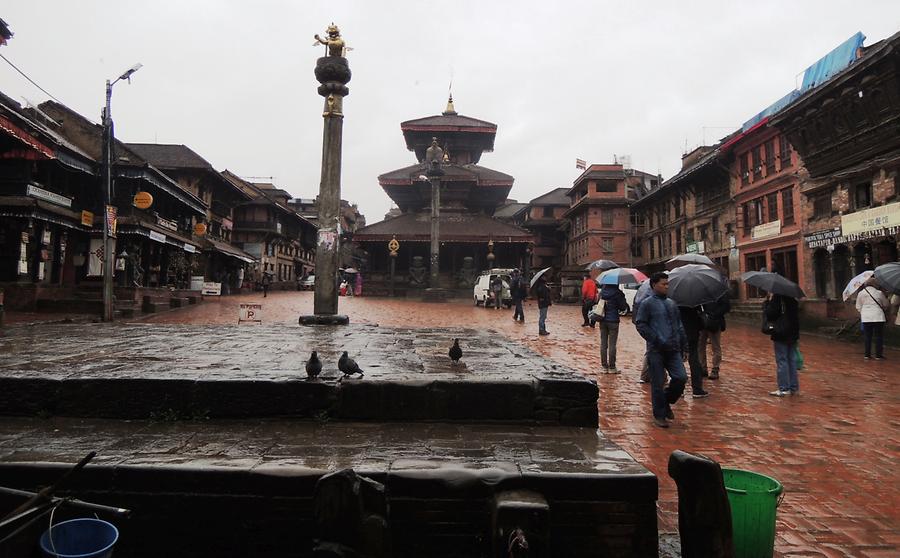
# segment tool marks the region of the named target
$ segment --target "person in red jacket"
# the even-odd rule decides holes
[[[598,301],[598,291],[597,282],[592,278],[590,274],[585,274],[584,280],[582,286],[582,313],[584,322],[581,327],[589,327],[594,328],[595,326],[594,322],[589,319],[589,312]]]

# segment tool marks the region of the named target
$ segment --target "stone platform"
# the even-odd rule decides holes
[[[550,556],[657,556],[656,504],[657,478],[593,428],[431,423],[426,424],[290,421],[276,420],[155,422],[65,418],[42,419],[5,417],[0,422],[0,477],[3,485],[27,490],[48,484],[89,451],[98,451],[98,457],[70,483],[70,492],[85,500],[133,509],[129,520],[114,520],[122,533],[115,554],[120,558],[152,556],[311,556],[313,532],[312,497],[316,481],[325,473],[346,467],[385,485],[389,512],[387,519],[395,557],[496,557],[491,534],[492,514],[502,496],[526,489],[542,495],[548,506]],[[20,502],[0,498],[0,509],[10,509]]]
[[[201,418],[309,417],[354,420],[484,422],[496,421],[597,427],[597,383],[500,336],[466,329],[408,329],[358,325],[350,327],[254,326],[197,326],[117,324],[79,324],[10,329],[0,342],[0,413],[7,415],[48,415],[163,420]],[[365,377],[340,380],[336,361],[347,350],[365,372]],[[303,364],[314,349],[325,365],[320,379],[308,382]],[[451,364],[447,352],[455,336],[459,338],[465,355],[459,365]]]

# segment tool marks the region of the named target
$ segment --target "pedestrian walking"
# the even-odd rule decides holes
[[[267,272],[263,272],[261,280],[262,288],[264,294],[264,298],[267,297],[268,290],[271,283],[271,275]]]
[[[537,297],[539,316],[538,324],[539,328],[539,335],[544,336],[549,335],[549,333],[546,329],[546,320],[549,308],[552,304],[550,290],[543,275],[539,277],[535,286],[535,293]]]
[[[669,428],[669,420],[675,419],[671,407],[682,395],[687,378],[682,359],[687,350],[687,338],[680,317],[678,309],[674,302],[667,298],[668,286],[668,278],[665,273],[657,272],[650,279],[650,284],[653,294],[640,303],[635,321],[638,331],[646,342],[651,388],[651,398],[654,424],[662,428]],[[668,386],[664,387],[667,371],[670,379]]]
[[[490,288],[494,300],[495,308],[497,310],[501,309],[502,297],[503,283],[502,278],[498,275],[496,275],[491,277],[490,284]]]
[[[527,288],[524,279],[518,269],[514,269],[511,274],[510,289],[511,298],[515,308],[513,317],[514,321],[520,321],[524,323],[523,301],[527,294]]]
[[[884,326],[888,316],[889,301],[874,279],[870,279],[857,295],[856,308],[860,315],[864,336],[864,359],[869,360],[872,356],[871,352],[873,337],[875,341],[875,359],[884,359],[883,352],[883,342]]]
[[[616,366],[616,350],[620,321],[620,313],[627,312],[628,306],[624,294],[617,285],[603,285],[600,294],[600,304],[602,309],[600,315],[600,339],[601,365],[604,373],[616,374],[620,373]]]
[[[703,328],[701,321],[700,313],[698,307],[688,307],[680,306],[679,310],[683,327],[687,338],[688,348],[688,360],[690,371],[690,375],[693,399],[708,397],[709,393],[703,388],[703,375],[704,369],[700,361],[699,352],[699,341],[700,333]]]
[[[363,279],[361,273],[358,272],[356,275],[354,285],[354,296],[362,296]]]
[[[703,327],[700,332],[698,341],[699,357],[705,376],[712,380],[719,378],[720,368],[722,358],[721,335],[726,329],[726,315],[731,309],[729,297],[727,293],[712,303],[702,305],[700,317]],[[712,347],[712,369],[708,368],[707,351],[707,343]]]
[[[583,322],[582,327],[588,327],[595,328],[594,322],[589,319],[589,312],[598,302],[598,286],[596,281],[592,278],[590,274],[585,274],[583,280],[581,292],[582,296],[582,310]]]
[[[764,315],[766,322],[766,329],[769,333],[772,340],[775,358],[778,389],[769,393],[774,396],[779,397],[799,394],[799,381],[796,364],[796,358],[797,344],[799,340],[799,305],[796,298],[780,294],[772,294],[770,291],[764,303]]]

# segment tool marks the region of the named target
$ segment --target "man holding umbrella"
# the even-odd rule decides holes
[[[681,357],[688,349],[686,336],[676,304],[667,297],[669,280],[666,274],[659,272],[650,277],[650,283],[653,294],[641,303],[635,320],[638,331],[646,341],[651,387],[651,397],[654,423],[661,428],[669,428],[668,420],[673,420],[674,416],[671,407],[682,395],[687,377]],[[669,385],[664,388],[666,370],[670,378]]]
[[[539,335],[544,336],[549,335],[546,329],[546,320],[549,307],[552,305],[550,290],[546,283],[545,275],[551,268],[548,267],[537,272],[532,279],[530,285],[535,292],[537,298],[539,313],[539,318],[538,322],[539,330]]]

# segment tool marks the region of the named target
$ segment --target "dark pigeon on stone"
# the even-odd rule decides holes
[[[454,339],[453,345],[449,351],[449,356],[453,363],[455,364],[459,362],[463,354],[461,349],[459,345],[459,339]]]
[[[305,369],[308,377],[308,379],[316,379],[320,374],[322,369],[322,365],[321,361],[318,357],[316,351],[313,351],[309,359],[306,363]]]
[[[338,362],[338,369],[344,374],[343,378],[355,374],[359,374],[361,379],[364,375],[363,371],[360,368],[356,361],[349,357],[347,351],[344,351]]]

